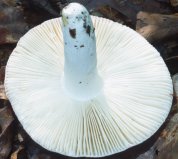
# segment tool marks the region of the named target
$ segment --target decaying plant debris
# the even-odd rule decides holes
[[[0,99],[7,100],[6,94],[5,93],[4,82],[5,70],[5,66],[2,66],[0,69]]]
[[[5,101],[1,100],[0,99],[1,105],[1,106],[4,105],[4,107],[0,109],[0,158],[3,159],[7,158],[9,155],[11,151],[12,147],[13,138],[14,132],[14,123],[13,125],[14,118],[12,114],[12,110],[11,110],[10,106],[6,106]]]
[[[170,15],[159,14],[143,12],[139,12],[137,15],[137,20],[136,31],[138,32],[149,41],[152,42],[159,41],[163,40],[167,38],[176,38],[178,35],[178,14],[174,14]]]
[[[23,11],[23,9],[18,7],[17,5],[9,1],[6,1],[4,0],[0,2],[0,35],[1,33],[0,40],[0,44],[11,44],[16,43],[21,36],[26,32],[28,28],[22,13]]]
[[[13,113],[10,105],[6,98],[3,85],[5,66],[9,55],[15,46],[20,37],[32,27],[50,18],[59,16],[61,8],[73,0],[43,0],[39,2],[38,0],[2,0],[0,3],[0,76],[0,159],[57,159],[70,158],[61,155],[46,151],[38,145],[33,142],[20,125]],[[129,26],[135,29],[156,47],[163,57],[172,75],[178,73],[178,12],[177,8],[178,4],[177,0],[140,0],[142,1],[134,0],[87,0],[83,2],[92,14],[105,17]],[[135,159],[177,159],[178,153],[178,107],[175,99],[172,110],[166,122],[157,134],[143,144],[119,154],[114,155],[106,158],[108,158]],[[79,3],[83,1],[78,0]]]

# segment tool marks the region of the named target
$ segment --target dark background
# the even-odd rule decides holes
[[[69,0],[1,0],[0,3],[0,159],[62,159],[66,158],[67,159],[72,158],[50,152],[42,148],[31,140],[29,136],[25,132],[16,118],[6,97],[4,92],[4,88],[3,84],[4,80],[4,74],[5,66],[9,56],[16,45],[20,37],[24,35],[29,29],[41,23],[46,20],[60,16],[61,9],[69,3],[75,1]],[[82,3],[90,12],[93,15],[104,17],[128,26],[140,33],[143,36],[159,51],[170,71],[172,76],[178,72],[178,0],[82,0],[76,1]],[[157,133],[145,142],[121,153],[106,157],[106,159],[178,159],[178,108],[176,100],[176,94],[174,94],[174,100],[171,112],[164,124]]]

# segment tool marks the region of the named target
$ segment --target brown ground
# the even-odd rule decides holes
[[[48,19],[59,16],[61,8],[68,2],[72,2],[72,0],[5,0],[1,0],[0,3],[0,77],[0,159],[58,159],[69,158],[61,155],[49,152],[45,150],[31,140],[29,136],[25,132],[17,120],[5,95],[3,86],[4,78],[4,69],[8,58],[20,37],[26,33],[30,28]],[[94,15],[105,17],[126,25],[134,29],[146,38],[151,43],[156,47],[165,61],[172,75],[178,73],[178,0],[96,0],[85,0],[83,3],[90,11]],[[145,142],[124,152],[104,158],[113,159],[178,159],[178,107],[176,101],[176,94],[171,113],[165,123],[156,134]],[[79,3],[83,1],[78,0]]]

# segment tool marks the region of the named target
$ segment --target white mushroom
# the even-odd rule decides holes
[[[157,50],[153,47],[142,37],[130,28],[106,19],[93,16],[90,18],[88,11],[82,6],[76,3],[72,3],[63,9],[61,18],[49,20],[34,28],[21,38],[9,59],[6,70],[5,85],[6,93],[19,120],[32,139],[48,150],[69,156],[80,157],[84,156],[93,157],[99,157],[109,155],[123,151],[144,141],[153,135],[159,128],[165,120],[170,110],[172,103],[172,81],[168,70],[163,60]]]

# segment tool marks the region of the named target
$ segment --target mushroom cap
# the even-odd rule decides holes
[[[92,99],[87,101],[78,101],[70,98],[62,91],[61,78],[63,73],[64,59],[64,54],[63,37],[61,28],[62,24],[61,18],[49,20],[32,29],[21,38],[9,59],[6,67],[5,86],[6,92],[14,111],[24,128],[33,140],[48,150],[69,156],[78,157],[86,156],[91,157],[100,157],[109,155],[123,151],[131,147],[141,143],[153,135],[163,123],[168,115],[172,104],[172,91],[173,93],[172,82],[169,72],[163,60],[157,50],[141,36],[130,28],[107,19],[92,16],[93,24],[95,28],[98,64],[97,67],[104,84],[103,89],[103,93]]]

